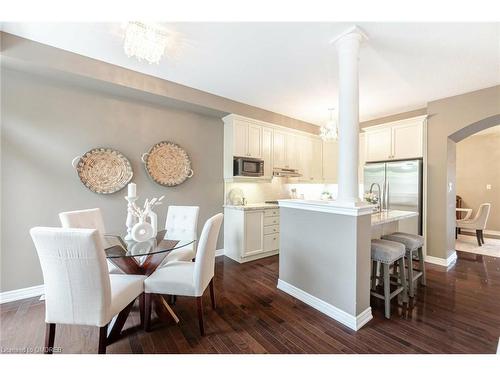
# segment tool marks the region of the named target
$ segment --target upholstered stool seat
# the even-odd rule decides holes
[[[422,248],[424,244],[424,237],[419,235],[401,232],[397,232],[382,236],[383,239],[396,242],[404,245],[406,253],[408,272],[409,296],[414,298],[414,282],[419,279],[421,285],[425,286],[426,282],[425,265]],[[419,262],[419,269],[417,270],[413,268],[413,259],[416,258]]]
[[[371,295],[377,298],[384,300],[385,306],[385,317],[390,319],[390,303],[391,299],[403,292],[403,298],[406,299],[406,279],[404,263],[405,247],[403,244],[382,239],[373,239],[371,243],[372,275],[372,286]],[[394,275],[396,278],[396,288],[391,294],[390,287],[391,283],[390,278],[390,265],[398,263],[399,267],[394,266]],[[375,288],[377,278],[383,284],[384,294],[382,295],[376,292]],[[377,268],[380,263],[381,277],[377,277]]]

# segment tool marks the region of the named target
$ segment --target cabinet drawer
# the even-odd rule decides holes
[[[279,225],[271,225],[273,226],[268,226],[264,227],[264,235],[272,234],[276,234],[279,233]]]
[[[279,249],[279,235],[277,234],[270,234],[268,235],[264,235],[264,251],[270,251]]]
[[[264,226],[277,225],[279,224],[279,217],[277,216],[270,217],[272,216],[268,217],[264,217]]]
[[[279,209],[277,208],[275,209],[266,209],[264,212],[264,216],[266,217],[275,216],[279,216]]]

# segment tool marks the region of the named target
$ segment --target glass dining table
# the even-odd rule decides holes
[[[176,240],[166,238],[167,231],[163,230],[158,232],[155,238],[142,242],[138,242],[131,240],[124,240],[121,236],[109,234],[104,234],[104,249],[107,260],[117,267],[120,271],[113,271],[110,273],[120,273],[142,275],[149,276],[159,267],[166,257],[171,251],[191,245],[196,241]],[[155,294],[153,300],[156,313],[160,319],[169,319],[170,316],[177,324],[179,319],[165,299],[163,295]],[[120,332],[130,311],[123,317],[118,316],[114,324],[113,331]],[[143,317],[142,314],[144,310],[142,305],[141,308],[141,322]],[[141,297],[141,304],[143,300]]]

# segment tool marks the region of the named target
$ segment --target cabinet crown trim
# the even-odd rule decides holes
[[[311,133],[306,131],[300,130],[293,128],[275,124],[263,121],[250,118],[235,114],[229,114],[222,118],[222,119],[225,124],[229,124],[235,120],[239,120],[248,122],[252,123],[256,125],[262,126],[278,130],[282,130],[302,135],[306,135],[319,138],[319,134]],[[318,129],[319,132],[319,126]]]
[[[423,123],[428,117],[428,115],[422,115],[418,116],[394,121],[380,124],[367,127],[360,129],[364,132],[367,132],[381,129],[398,125],[409,124],[413,124],[422,122]]]

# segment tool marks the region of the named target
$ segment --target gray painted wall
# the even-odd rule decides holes
[[[108,196],[94,194],[81,184],[70,162],[73,158],[96,146],[112,147],[124,153],[131,161],[141,201],[147,197],[166,195],[165,205],[158,208],[159,220],[163,225],[168,204],[201,205],[199,231],[207,217],[222,211],[223,197],[223,122],[218,118],[205,116],[73,86],[63,82],[8,70],[3,67],[2,72],[1,197],[1,292],[41,284],[42,276],[37,256],[28,232],[32,226],[60,226],[57,215],[60,211],[99,207],[103,210],[105,223],[109,232],[123,233],[126,213],[125,190]],[[162,140],[171,140],[184,147],[190,156],[195,173],[193,178],[176,187],[165,188],[149,180],[139,156],[155,143]],[[219,246],[223,243],[220,237]]]

